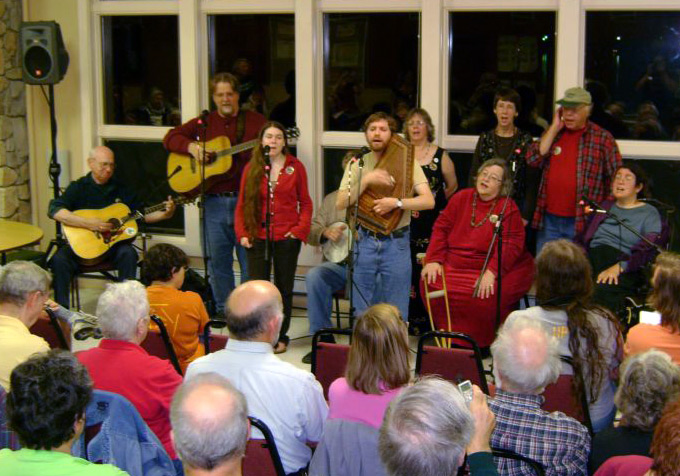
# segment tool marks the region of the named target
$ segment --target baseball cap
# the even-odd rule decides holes
[[[581,87],[573,87],[566,90],[563,98],[557,101],[557,104],[568,107],[581,105],[582,104],[591,104],[592,102],[591,94],[588,91]]]

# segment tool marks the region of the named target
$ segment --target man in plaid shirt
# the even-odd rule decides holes
[[[587,464],[591,443],[587,428],[574,419],[560,412],[548,413],[540,408],[544,401],[541,395],[545,387],[557,379],[561,369],[557,340],[548,333],[541,323],[527,316],[520,317],[503,326],[491,347],[493,358],[493,371],[497,387],[494,399],[489,401],[489,407],[496,416],[496,426],[491,438],[491,447],[509,450],[542,463],[548,476],[567,475],[587,475]],[[514,460],[503,459],[498,462],[499,473],[506,475],[519,475],[528,470],[525,464]]]
[[[555,113],[551,124],[539,141],[533,143],[527,153],[526,160],[530,166],[542,168],[542,174],[532,226],[537,229],[537,253],[547,241],[562,238],[571,239],[584,228],[585,220],[583,208],[580,204],[582,194],[597,202],[608,198],[611,188],[611,179],[618,166],[623,163],[615,140],[609,132],[588,120],[592,107],[591,93],[580,87],[566,89],[565,97],[556,102],[560,105]]]

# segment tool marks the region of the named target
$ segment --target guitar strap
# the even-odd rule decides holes
[[[242,109],[240,109],[238,114],[236,128],[236,145],[241,143],[245,132],[245,128],[246,112]]]

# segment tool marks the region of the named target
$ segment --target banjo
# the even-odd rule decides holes
[[[345,229],[342,229],[340,238],[336,241],[328,240],[321,245],[323,254],[326,260],[331,262],[340,264],[346,259],[349,253],[349,245],[350,229],[344,221],[339,221],[332,224],[327,228],[337,227],[343,225]]]

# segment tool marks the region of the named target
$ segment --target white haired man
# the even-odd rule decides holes
[[[243,394],[239,391],[225,378],[215,373],[205,373],[196,376],[179,387],[173,399],[171,409],[172,439],[178,455],[183,463],[185,476],[242,476],[242,463],[250,430],[247,403]]]
[[[230,338],[225,349],[197,359],[189,365],[186,375],[187,381],[200,373],[215,372],[227,378],[245,395],[251,415],[263,421],[272,431],[286,474],[304,474],[312,453],[307,443],[320,441],[328,411],[321,387],[312,374],[281,360],[272,353],[277,342],[283,317],[281,296],[277,288],[270,282],[256,280],[247,282],[237,287],[227,299],[226,308],[226,321]],[[253,438],[262,438],[259,432],[254,432]]]
[[[496,427],[491,438],[491,445],[495,448],[510,450],[541,463],[549,476],[566,475],[586,475],[591,441],[587,428],[574,419],[559,412],[548,413],[540,408],[543,403],[542,393],[546,386],[556,381],[561,369],[558,341],[548,333],[541,323],[530,316],[521,314],[501,328],[491,348],[493,359],[493,370],[497,388],[494,399],[489,401],[489,406],[496,416]],[[498,467],[501,473],[520,471],[522,463],[510,460],[503,460]]]
[[[128,399],[136,408],[149,427],[156,435],[172,459],[177,459],[171,440],[169,414],[172,397],[178,386],[182,383],[182,379],[169,362],[148,354],[140,345],[146,339],[149,323],[149,305],[145,287],[137,281],[124,281],[126,282],[109,284],[98,300],[96,312],[103,337],[98,347],[77,354],[77,358],[85,365],[91,375],[95,389],[116,393]]]
[[[473,386],[473,397],[468,406],[460,390],[451,383],[436,377],[426,377],[405,389],[392,401],[385,415],[379,437],[379,454],[389,476],[451,476],[456,475],[467,451],[471,476],[492,476],[498,474],[493,461],[489,441],[495,423],[493,414],[487,406],[486,397],[477,386]]]
[[[39,319],[49,295],[49,290],[51,279],[49,273],[33,263],[24,261],[14,261],[0,268],[0,385],[9,391],[9,379],[13,369],[33,354],[37,352],[45,352],[49,350],[49,346],[45,340],[30,333],[29,328]]]

